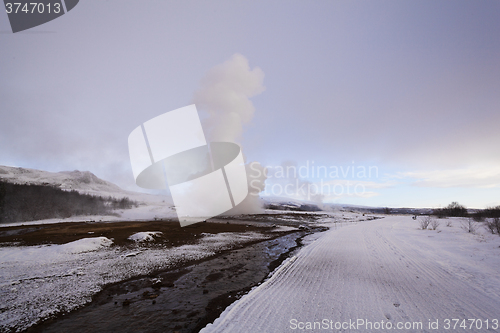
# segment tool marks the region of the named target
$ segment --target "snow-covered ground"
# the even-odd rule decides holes
[[[155,270],[167,268],[184,261],[204,258],[212,255],[219,251],[233,247],[235,243],[242,243],[268,237],[259,233],[248,232],[244,233],[221,233],[215,234],[205,233],[199,242],[193,245],[185,245],[169,249],[145,247],[139,245],[135,248],[112,246],[112,240],[105,237],[84,238],[70,243],[59,245],[29,246],[20,247],[14,246],[0,248],[0,331],[23,330],[41,319],[49,317],[58,313],[72,310],[90,301],[92,296],[106,284],[145,274]],[[152,233],[135,234],[134,238],[144,238]]]
[[[451,226],[446,226],[447,220],[440,220],[441,224],[438,230],[418,230],[419,223],[406,216],[390,216],[382,219],[352,223],[343,223],[342,227],[333,227],[280,266],[269,279],[226,309],[216,321],[203,329],[201,333],[220,332],[327,332],[335,331],[372,332],[400,331],[405,332],[500,332],[500,236],[488,234],[481,226],[476,235],[465,232],[461,227],[462,218],[450,219]]]

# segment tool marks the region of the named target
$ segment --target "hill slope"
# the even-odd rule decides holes
[[[64,190],[74,190],[91,194],[106,195],[107,193],[123,194],[127,194],[127,192],[111,182],[106,181],[99,178],[89,171],[65,171],[56,173],[45,171],[25,168],[15,167],[0,166],[0,179],[9,182],[19,184],[47,185],[59,187]]]
[[[109,197],[120,199],[126,197],[139,203],[139,206],[131,209],[119,209],[111,216],[93,216],[92,219],[101,220],[149,220],[157,218],[176,218],[175,212],[172,208],[173,205],[171,197],[166,195],[155,195],[124,190],[118,186],[110,182],[99,178],[89,171],[74,171],[52,172],[18,167],[0,166],[0,180],[10,183],[18,184],[39,185],[53,186],[65,190],[74,190],[82,194],[88,194],[96,196]],[[92,218],[83,216],[73,216],[63,221],[73,220],[77,221]],[[56,222],[54,219],[46,222]]]

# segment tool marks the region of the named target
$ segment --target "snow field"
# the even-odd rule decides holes
[[[500,318],[500,237],[486,234],[483,229],[478,235],[467,234],[460,227],[460,220],[452,220],[452,227],[441,226],[437,231],[418,230],[418,223],[407,216],[391,216],[384,219],[347,224],[340,228],[332,228],[280,266],[268,280],[226,309],[214,323],[208,325],[200,332],[294,332],[307,327],[306,323],[320,322],[345,323],[362,321],[376,323],[391,323],[392,331],[417,332],[429,332],[429,321],[439,320],[440,332],[448,319],[474,319],[489,320],[489,331],[500,331],[492,327],[492,321]],[[345,325],[342,331],[373,332],[373,327]],[[420,323],[408,329],[397,329],[399,323]],[[314,327],[306,332],[321,332],[324,328]],[[474,332],[475,328],[462,331]],[[480,332],[488,331],[483,326]],[[382,332],[388,329],[378,329]]]

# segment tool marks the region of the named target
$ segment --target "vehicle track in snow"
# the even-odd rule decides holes
[[[433,254],[433,249],[425,249],[408,237],[404,238],[393,229],[401,227],[401,223],[408,223],[404,217],[391,217],[386,219],[361,222],[330,230],[313,243],[303,249],[277,269],[271,278],[227,309],[212,325],[208,325],[202,332],[293,332],[302,331],[290,321],[296,319],[295,323],[320,322],[325,319],[335,322],[347,322],[361,319],[373,322],[389,322],[395,327],[398,322],[422,322],[422,328],[400,330],[406,332],[437,332],[428,328],[429,321],[439,320],[439,332],[444,331],[444,319],[474,319],[491,320],[500,318],[500,297],[496,290],[485,291],[479,281],[457,273],[442,263],[442,257]],[[473,329],[457,329],[451,331],[475,332],[498,331],[492,328]],[[460,258],[452,256],[446,259],[453,262],[454,267],[460,267]],[[354,330],[348,328],[341,331],[375,331],[362,327]],[[318,328],[305,332],[316,332],[333,331]],[[417,237],[428,237],[421,232]]]

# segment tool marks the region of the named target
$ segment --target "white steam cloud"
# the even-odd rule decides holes
[[[208,113],[210,116],[206,123],[208,131],[207,135],[210,141],[221,141],[238,142],[241,138],[243,131],[243,126],[251,121],[255,112],[255,108],[249,98],[261,93],[266,89],[263,85],[264,73],[258,66],[251,70],[248,61],[242,54],[235,54],[227,61],[210,69],[201,81],[201,88],[195,93],[194,102],[198,108]]]
[[[207,112],[209,116],[205,121],[208,141],[221,141],[241,143],[244,125],[251,121],[255,112],[255,108],[250,98],[263,92],[265,88],[263,84],[264,72],[258,67],[251,69],[247,59],[242,54],[234,54],[229,60],[210,69],[201,81],[201,87],[194,95],[194,102],[199,110]],[[264,190],[266,177],[263,167],[257,162],[251,162],[246,165],[249,188],[249,194],[243,202],[228,212],[228,214],[242,214],[257,213],[262,211],[262,204],[258,194]]]

